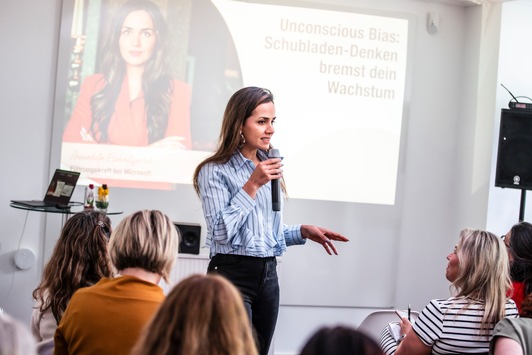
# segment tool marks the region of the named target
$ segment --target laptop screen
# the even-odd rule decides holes
[[[56,169],[52,179],[44,197],[44,201],[61,205],[68,205],[75,188],[80,175],[80,173],[78,172]]]

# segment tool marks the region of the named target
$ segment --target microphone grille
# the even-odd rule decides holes
[[[279,150],[273,148],[269,150],[268,155],[269,158],[279,158],[281,157],[280,154]]]

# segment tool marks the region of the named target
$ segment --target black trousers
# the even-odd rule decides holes
[[[256,336],[260,355],[267,355],[271,344],[278,316],[279,306],[279,286],[276,266],[277,262],[275,257],[268,257],[264,258],[247,256],[224,254],[216,254],[211,260],[208,267],[208,273],[217,273],[225,277],[233,283],[240,291],[242,295],[245,307],[247,311]]]

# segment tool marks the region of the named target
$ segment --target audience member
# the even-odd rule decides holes
[[[444,354],[487,353],[494,326],[497,322],[506,317],[512,318],[518,315],[515,302],[507,297],[507,293],[511,286],[508,254],[501,239],[488,231],[464,229],[460,234],[459,240],[453,252],[447,256],[449,262],[446,269],[446,277],[451,283],[451,289],[455,291],[453,297],[446,299],[434,299],[422,311],[413,326],[406,317],[401,319],[401,337],[398,345],[388,331],[384,329],[381,341],[381,346],[386,354],[407,355],[428,354]]]
[[[520,316],[520,318],[506,318],[497,323],[494,330],[494,335],[490,344],[490,355],[532,355],[532,293],[529,293],[523,301]]]
[[[307,341],[299,355],[350,355],[354,354],[361,355],[384,355],[378,344],[371,338],[363,333],[353,328],[345,326],[338,326],[334,327],[323,327],[313,334]]]
[[[520,222],[511,228],[504,238],[504,242],[508,250],[510,259],[512,284],[513,288],[512,297],[520,311],[521,303],[525,296],[532,293],[532,224],[525,222]]]
[[[162,288],[158,286],[161,278],[168,282],[171,269],[177,257],[178,247],[178,237],[177,230],[168,217],[159,211],[142,210],[134,213],[124,218],[112,233],[108,247],[111,261],[119,273],[115,278],[103,278],[96,285],[78,290],[73,296],[55,333],[55,354],[129,354],[137,340],[143,327],[150,321],[165,297]]]
[[[149,326],[144,331],[133,353],[139,355],[254,355],[258,354],[249,319],[243,303],[242,297],[236,287],[223,277],[216,275],[191,275],[175,286],[161,306]]]
[[[27,328],[21,323],[4,312],[0,312],[0,355],[33,355],[37,354],[35,341]]]
[[[104,277],[110,277],[112,268],[107,253],[107,245],[111,228],[111,222],[105,214],[97,211],[83,211],[75,214],[68,219],[63,228],[49,260],[44,268],[41,282],[32,294],[37,303],[33,310],[31,322],[31,330],[37,342],[37,350],[40,355],[53,353],[55,331],[74,292],[80,288],[93,285]]]

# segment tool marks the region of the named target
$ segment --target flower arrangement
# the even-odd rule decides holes
[[[109,204],[108,196],[109,194],[109,189],[107,185],[108,184],[104,184],[98,188],[98,197],[96,201],[96,207],[101,210],[106,210]]]
[[[94,207],[95,202],[94,195],[94,186],[93,184],[89,184],[86,188],[85,190],[85,194],[84,209],[93,209]]]

